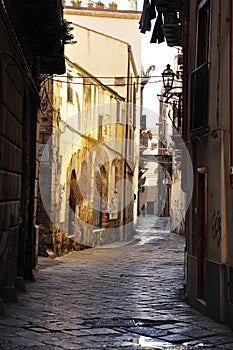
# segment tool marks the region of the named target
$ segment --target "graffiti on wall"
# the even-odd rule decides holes
[[[221,221],[220,210],[215,211],[215,209],[211,218],[211,227],[213,240],[217,239],[217,244],[219,247],[221,240]]]

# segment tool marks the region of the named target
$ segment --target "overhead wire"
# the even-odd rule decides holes
[[[93,83],[74,82],[69,80],[70,81],[67,81],[59,79],[53,79],[53,81],[57,82],[61,82],[66,84],[77,85],[89,86],[92,85],[97,85],[97,84],[93,82]],[[131,86],[135,84],[133,83],[117,83],[113,84],[104,84],[105,87],[110,87],[114,86],[116,87],[127,86]],[[153,84],[162,82],[162,80],[157,80],[159,81],[148,81],[147,84]]]
[[[83,76],[79,75],[81,76],[73,76],[71,77],[75,79],[77,78],[80,79],[85,78],[89,78],[106,79],[113,79],[117,78],[121,79],[125,78],[125,79],[129,77],[125,76],[92,76]],[[134,79],[140,79],[161,78],[161,75],[153,75],[149,76],[135,76]],[[59,77],[66,78],[68,78],[72,76],[69,75],[63,75]],[[56,78],[56,75],[55,76]]]
[[[85,139],[92,143],[96,144],[97,140],[90,138],[90,136],[86,135],[78,130],[74,128],[64,121],[65,120],[60,119],[60,121],[64,126],[65,124],[65,128],[67,128],[72,132],[78,134],[80,137]],[[134,164],[133,170],[127,159],[122,153],[117,150],[113,148],[104,141],[100,142],[102,143],[97,143],[98,146],[99,144],[103,146],[109,150],[120,156],[121,158],[125,160],[127,164],[131,171],[134,171],[136,165]],[[59,131],[62,133],[66,132],[64,131],[62,132],[58,126]]]

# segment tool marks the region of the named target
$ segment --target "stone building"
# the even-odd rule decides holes
[[[77,44],[66,47],[66,75],[49,79],[41,92],[45,100],[45,115],[40,115],[41,130],[40,137],[42,156],[40,163],[40,190],[41,198],[39,202],[37,220],[40,229],[41,245],[40,243],[41,254],[49,253],[48,248],[54,254],[62,254],[72,249],[78,249],[102,244],[128,240],[134,229],[134,214],[136,207],[134,196],[137,186],[137,156],[136,128],[139,115],[135,107],[138,99],[139,90],[138,73],[131,46],[126,42],[89,28],[72,23]],[[111,58],[115,52],[118,56],[118,61]]]
[[[159,190],[161,206],[160,212],[166,216],[170,216],[171,220],[171,228],[175,233],[184,234],[185,228],[186,203],[190,200],[191,194],[187,196],[181,185],[181,153],[186,146],[182,139],[183,100],[182,95],[183,56],[183,53],[179,53],[174,56],[174,61],[171,68],[174,75],[174,78],[171,90],[166,92],[166,89],[162,88],[160,99],[160,106],[159,121],[158,125],[160,142],[160,153],[169,156],[166,160],[171,162],[170,171],[166,170],[162,162],[159,166]]]
[[[1,1],[0,8],[0,104],[0,145],[1,149],[0,158],[0,287],[0,300],[17,301],[16,288],[25,289],[24,280],[34,280],[33,269],[36,264],[36,238],[35,213],[36,207],[35,200],[37,189],[37,178],[38,166],[36,157],[37,149],[37,111],[39,104],[40,74],[64,73],[64,47],[61,40],[62,7],[60,2],[42,1],[35,3],[25,0],[19,2],[9,1]],[[3,307],[0,312],[4,312]]]
[[[182,128],[183,138],[189,150],[193,166],[192,173],[186,171],[184,154],[182,157],[182,186],[184,190],[188,190],[190,181],[194,183],[192,199],[186,217],[187,250],[185,295],[189,303],[197,309],[218,321],[233,325],[233,257],[232,252],[233,240],[232,229],[233,217],[232,166],[233,162],[232,121],[232,69],[233,57],[232,53],[233,23],[232,1],[195,0],[189,1],[176,0],[175,2],[156,0],[156,9],[165,14],[163,30],[169,46],[183,46],[183,94],[184,108]],[[166,21],[166,14],[169,14],[169,21]]]
[[[139,143],[140,112],[142,104],[142,91],[140,87],[143,83],[139,76],[143,77],[141,61],[141,35],[137,30],[139,23],[141,12],[137,11],[137,1],[120,1],[117,10],[110,10],[107,6],[103,9],[94,8],[90,9],[86,7],[87,1],[82,1],[82,8],[76,8],[72,6],[66,6],[64,10],[64,15],[67,20],[75,24],[88,28],[89,30],[96,31],[108,40],[114,39],[118,42],[127,43],[129,52],[128,54],[134,68],[126,69],[126,58],[121,57],[122,55],[116,51],[116,46],[106,50],[106,42],[102,41],[93,42],[92,50],[85,52],[85,56],[80,52],[76,52],[75,56],[79,63],[81,65],[98,77],[99,74],[102,83],[112,86],[116,92],[125,97],[129,107],[127,114],[130,117],[124,122],[131,124],[133,113],[136,118],[133,123],[134,127],[127,131],[131,134],[130,138],[133,139],[136,145]],[[99,62],[99,59],[93,61],[93,57],[96,57],[96,52],[100,52],[104,56],[108,56],[101,59],[102,64],[97,67],[95,62]],[[135,199],[134,206],[134,222],[136,223],[138,198]],[[73,56],[74,54],[73,47],[68,47],[69,52],[68,57],[72,51]],[[124,70],[125,80],[120,79]],[[135,186],[134,191],[137,198],[137,190]],[[89,61],[85,60],[88,52]],[[107,79],[102,78],[107,75]],[[136,73],[138,78],[134,77]],[[125,67],[123,71],[121,67]]]
[[[190,35],[190,45],[187,54],[189,58],[187,65],[187,78],[188,82],[187,99],[190,107],[187,121],[190,143],[190,151],[193,163],[194,179],[193,199],[189,211],[187,227],[189,231],[187,246],[188,254],[187,297],[190,303],[218,321],[226,322],[233,326],[233,257],[232,252],[233,242],[232,225],[233,221],[232,158],[233,149],[232,144],[232,64],[233,60],[232,47],[233,32],[232,27],[232,1],[223,2],[205,1],[200,2],[194,1],[190,4],[189,27],[192,34],[195,30],[195,35]]]

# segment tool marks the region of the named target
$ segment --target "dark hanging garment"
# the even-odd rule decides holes
[[[155,1],[156,0],[151,0],[150,9],[150,20],[152,20],[156,18],[155,2]]]
[[[153,31],[152,36],[150,42],[151,43],[161,43],[165,41],[163,32],[162,27],[163,23],[162,16],[162,12],[158,12],[158,14]]]
[[[143,9],[141,17],[139,23],[139,29],[141,29],[141,33],[145,33],[146,31],[150,31],[151,29],[151,23],[149,18],[150,6],[149,0],[144,0],[143,7]]]
[[[151,29],[151,20],[157,17],[156,16],[155,4],[154,0],[151,0],[151,2],[148,0],[144,0],[142,14],[139,23],[139,29],[141,29],[141,33],[145,34],[146,31],[150,31]]]

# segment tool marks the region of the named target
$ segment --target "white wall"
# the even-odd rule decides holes
[[[105,11],[92,10],[94,11],[80,10],[76,10],[66,9],[64,12],[64,16],[67,20],[77,24],[83,26],[111,37],[129,44],[132,48],[133,53],[137,69],[140,73],[141,65],[141,34],[139,29],[139,21],[142,13],[117,12]],[[114,61],[117,61],[117,56],[112,56]]]

